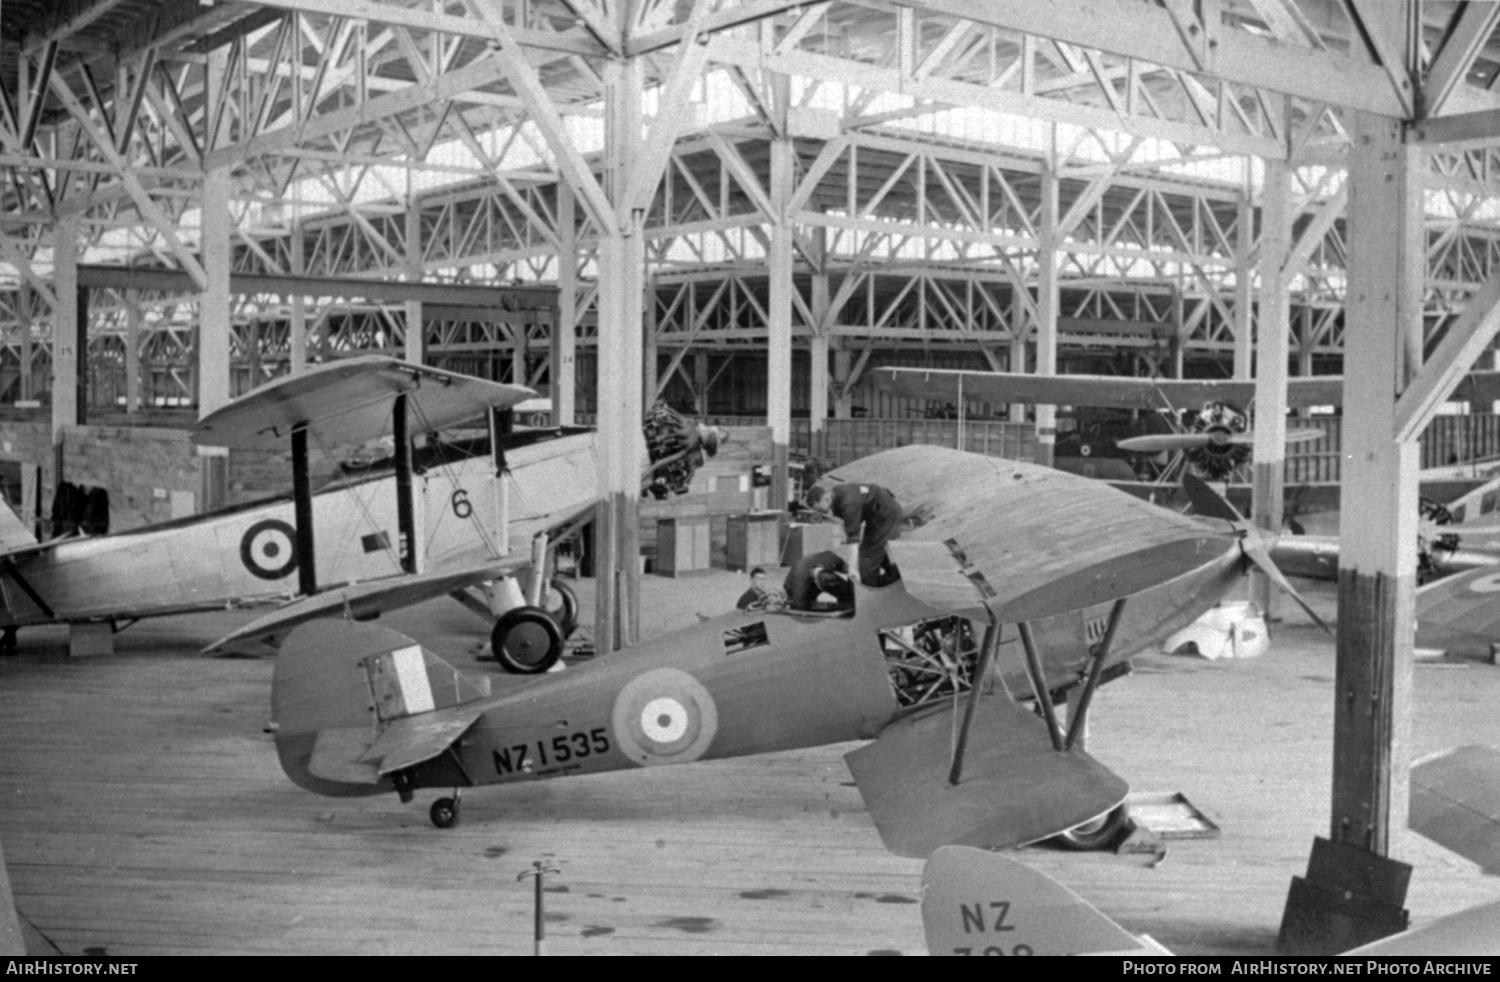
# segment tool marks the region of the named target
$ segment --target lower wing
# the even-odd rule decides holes
[[[979,700],[966,748],[962,777],[956,786],[948,781],[957,719],[953,703],[901,718],[884,729],[876,741],[844,757],[886,847],[896,854],[921,858],[948,844],[1003,848],[1040,840],[1098,818],[1124,802],[1128,784],[1081,750],[1056,751],[1042,719],[1001,695]]]

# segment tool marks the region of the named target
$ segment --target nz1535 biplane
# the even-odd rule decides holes
[[[335,614],[363,617],[519,573],[532,564],[535,537],[586,514],[595,501],[597,460],[591,431],[497,432],[493,413],[531,396],[533,391],[373,355],[328,364],[263,386],[198,422],[190,436],[199,445],[292,451],[293,494],[98,538],[66,538],[20,546],[0,554],[0,624],[13,642],[16,627],[52,623],[116,625],[147,617],[297,598],[212,646],[283,635],[302,620]],[[492,633],[498,660],[512,671],[545,671],[560,653],[565,594],[550,603],[542,596],[545,577],[537,576],[523,604],[499,616]],[[310,476],[310,448],[331,451],[390,437],[395,451],[391,463],[313,491]],[[414,438],[489,418],[490,446],[466,448],[433,440],[414,456]]]
[[[856,587],[854,609],[841,614],[759,611],[727,614],[556,676],[513,681],[495,695],[407,637],[379,627],[326,621],[304,625],[286,639],[275,668],[272,694],[275,741],[284,772],[303,789],[336,797],[395,792],[405,801],[422,788],[453,789],[432,804],[431,817],[442,828],[456,821],[461,788],[776,751],[853,740],[874,740],[845,757],[886,846],[896,853],[920,857],[949,842],[1002,848],[1069,832],[1081,847],[1112,837],[1122,819],[1127,784],[1084,751],[1081,740],[1091,698],[1101,683],[1123,673],[1125,658],[1195,619],[1240,583],[1247,566],[1270,566],[1258,532],[1241,524],[1191,518],[1150,505],[1099,482],[1037,466],[930,446],[907,446],[837,468],[823,482],[880,482],[922,523],[889,545],[903,578],[882,588]],[[1075,696],[1066,727],[1053,704]]]

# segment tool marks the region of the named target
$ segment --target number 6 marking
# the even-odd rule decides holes
[[[453,492],[450,501],[453,512],[459,519],[467,519],[472,515],[473,507],[468,499],[467,490],[460,488]]]

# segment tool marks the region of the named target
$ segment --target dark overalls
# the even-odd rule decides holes
[[[848,538],[859,536],[859,578],[866,586],[877,587],[888,585],[900,578],[899,570],[890,559],[886,546],[889,541],[897,537],[903,514],[900,505],[889,490],[874,484],[845,483],[834,487],[830,494],[831,513],[842,521]]]

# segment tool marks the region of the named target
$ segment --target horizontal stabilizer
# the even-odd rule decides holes
[[[489,409],[509,407],[535,395],[533,390],[440,370],[385,356],[371,355],[345,359],[263,385],[203,418],[191,428],[190,436],[194,443],[243,449],[283,450],[292,430],[304,426],[313,444],[324,447],[347,446],[376,439],[391,433],[393,399],[402,394],[409,396],[408,410],[418,431],[430,432],[481,418]]]
[[[362,761],[374,763],[380,775],[390,774],[433,758],[444,752],[469,729],[482,714],[480,710],[463,707],[455,707],[396,720],[387,725],[362,757]]]
[[[306,765],[309,773],[321,779],[347,784],[376,785],[380,776],[377,767],[362,759],[376,736],[371,727],[345,727],[323,730],[316,733],[311,756]]]
[[[1471,745],[1445,751],[1414,764],[1410,773],[1410,826],[1415,832],[1476,863],[1487,873],[1500,874],[1500,752],[1488,746]]]
[[[979,700],[968,741],[959,785],[948,783],[955,718],[952,704],[902,718],[886,728],[876,741],[844,756],[886,847],[898,855],[922,858],[950,843],[1000,849],[1040,840],[1102,816],[1123,802],[1128,792],[1128,784],[1081,750],[1055,751],[1045,725],[1036,715],[998,695]]]
[[[319,619],[345,617],[357,620],[430,600],[506,575],[527,564],[529,557],[518,556],[467,568],[431,573],[394,576],[330,589],[311,597],[299,599],[257,619],[216,641],[203,650],[206,654],[236,643],[251,640],[262,640],[286,633],[298,625]]]
[[[944,846],[933,853],[924,866],[922,882],[922,914],[929,955],[1029,955],[1134,954],[1157,953],[1088,902],[1047,875],[1005,855],[965,846]]]

